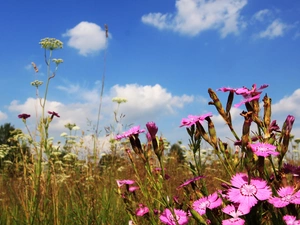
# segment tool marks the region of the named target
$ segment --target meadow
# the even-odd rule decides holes
[[[259,86],[255,84],[250,88],[219,88],[218,92],[208,88],[212,110],[216,110],[226,123],[229,132],[235,139],[235,143],[227,143],[218,138],[212,113],[201,115],[189,115],[178,122],[185,131],[189,145],[184,147],[179,143],[170,143],[165,139],[157,135],[159,127],[154,121],[131,127],[127,130],[116,134],[108,130],[111,136],[110,151],[100,156],[98,146],[98,128],[93,136],[91,149],[84,149],[84,139],[76,139],[74,135],[79,128],[74,124],[65,124],[67,132],[61,135],[66,141],[55,146],[48,131],[52,121],[61,118],[58,112],[46,111],[47,99],[50,84],[63,60],[54,58],[53,53],[63,48],[63,42],[53,38],[45,38],[39,43],[45,52],[45,61],[47,68],[47,78],[46,82],[35,80],[30,84],[37,89],[42,85],[46,86],[43,98],[37,97],[42,114],[36,118],[38,127],[33,131],[27,127],[27,120],[34,116],[25,113],[18,115],[24,124],[26,132],[19,129],[12,129],[8,140],[0,146],[0,167],[1,171],[0,186],[0,224],[28,225],[41,224],[61,225],[66,224],[105,224],[110,225],[127,224],[136,225],[157,224],[180,225],[186,224],[223,225],[233,224],[242,225],[266,224],[267,225],[300,224],[300,172],[299,159],[291,158],[294,148],[298,150],[300,139],[295,139],[291,132],[296,117],[287,114],[286,121],[278,126],[276,118],[272,118],[271,97],[262,94],[267,84]],[[232,107],[243,106],[247,109],[239,114],[244,118],[241,137],[236,133],[230,113]],[[243,101],[233,106],[235,95],[243,96]],[[228,95],[227,102],[221,103],[217,94]],[[146,144],[140,141],[140,135],[146,135],[147,140]],[[119,105],[127,100],[117,98],[113,100]],[[87,152],[84,158],[78,156],[79,150]],[[38,72],[36,65],[32,63],[34,71]],[[209,150],[203,148],[203,144],[210,146]]]

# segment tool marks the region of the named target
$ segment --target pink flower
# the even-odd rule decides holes
[[[300,225],[300,220],[296,220],[296,217],[294,216],[289,215],[285,215],[283,218],[283,219],[286,223],[288,225]]]
[[[174,209],[174,213],[176,217],[177,218],[174,218],[170,209],[165,209],[163,213],[159,216],[161,222],[168,225],[177,225],[177,222],[180,225],[184,225],[188,223],[188,216],[186,212],[182,210],[178,209]]]
[[[133,184],[134,183],[136,182],[132,180],[116,180],[118,187],[120,187],[124,185],[124,184],[129,185]]]
[[[146,206],[142,204],[139,204],[139,208],[136,209],[136,215],[139,216],[143,216],[148,213],[149,213],[149,208]]]
[[[116,135],[115,139],[118,140],[120,140],[124,138],[127,138],[133,135],[139,135],[137,134],[142,133],[146,131],[144,129],[140,129],[140,126],[135,126],[133,127],[127,131],[126,131],[122,134]]]
[[[285,207],[286,206],[291,203],[296,204],[300,204],[300,190],[299,190],[296,192],[295,192],[293,187],[289,186],[285,187],[283,187],[278,190],[278,193],[279,197],[272,197],[267,201],[270,203],[274,205],[274,207],[279,208]]]
[[[129,191],[132,192],[133,192],[139,189],[139,187],[135,186],[131,186],[130,188],[129,186]]]
[[[154,122],[150,122],[146,123],[146,126],[149,133],[152,139],[153,139],[155,138],[158,131],[158,128]]]
[[[238,217],[240,216],[248,214],[250,212],[250,208],[246,205],[244,204],[240,204],[238,208],[236,209],[233,205],[229,205],[222,209],[223,212],[231,216],[232,216],[232,218],[225,220],[222,221],[222,225],[243,225],[245,222],[246,221]]]
[[[197,176],[199,177],[195,177],[184,182],[184,183],[177,187],[177,190],[183,187],[188,185],[189,184],[194,182],[202,178],[204,178],[204,176]]]
[[[252,143],[254,144],[250,144],[250,146],[254,154],[257,154],[255,155],[260,156],[267,157],[271,155],[275,155],[275,156],[279,155],[279,152],[276,152],[276,146],[266,143]]]
[[[243,173],[237,173],[231,180],[232,187],[228,189],[228,194],[227,192],[228,198],[229,200],[235,203],[245,204],[250,208],[257,204],[258,200],[265,200],[269,199],[272,193],[269,186],[267,186],[267,182],[259,178],[252,178],[248,184],[248,178],[247,174]]]
[[[222,201],[218,196],[217,192],[214,193],[208,196],[204,197],[201,198],[197,200],[193,203],[192,208],[196,211],[201,215],[205,214],[206,212],[206,208],[212,209],[215,208],[219,207],[222,203]]]
[[[18,118],[25,120],[31,116],[28,114],[22,113],[24,114],[20,114],[19,113]]]
[[[53,111],[48,111],[48,114],[52,115],[51,116],[51,121],[55,115],[57,117],[59,118],[60,117],[59,114]]]
[[[244,98],[244,100],[239,103],[234,105],[234,107],[238,107],[247,102],[252,102],[250,101],[256,100],[260,98],[261,90],[269,86],[265,84],[258,88],[257,90],[256,85],[257,84],[253,84],[252,87],[252,89],[249,89],[245,87],[239,88],[227,88],[225,87],[217,89],[217,90],[225,92],[229,91],[234,92],[238,95],[242,95]]]
[[[202,123],[205,119],[207,117],[211,117],[212,115],[212,113],[206,113],[206,114],[199,116],[192,115],[188,115],[188,118],[184,118],[182,119],[180,127],[186,126],[189,127],[194,124],[198,121],[202,124]]]

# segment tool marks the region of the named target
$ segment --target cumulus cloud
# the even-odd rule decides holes
[[[103,136],[104,127],[114,124],[114,112],[117,107],[116,103],[112,102],[112,98],[117,97],[127,98],[127,102],[121,105],[118,113],[125,115],[124,121],[124,125],[128,125],[133,123],[137,125],[139,124],[143,126],[146,122],[153,120],[166,118],[175,114],[178,110],[183,108],[187,104],[193,101],[195,97],[186,95],[178,96],[174,95],[158,84],[153,86],[149,85],[144,86],[136,84],[128,84],[123,86],[119,85],[113,86],[103,97],[100,124]],[[77,85],[70,84],[67,86],[59,86],[59,90],[63,92],[70,93],[69,86],[73,87],[71,91],[72,95],[76,96],[75,102],[71,103],[66,103],[54,101],[47,101],[45,111],[54,111],[60,114],[60,118],[55,118],[51,123],[50,132],[54,132],[57,136],[66,131],[64,125],[68,123],[75,123],[84,130],[91,130],[96,123],[98,114],[99,100],[99,88],[96,83],[94,88],[84,88]],[[27,122],[33,129],[35,125],[36,108],[40,116],[41,110],[38,100],[33,98],[29,98],[24,102],[20,102],[15,100],[10,103],[8,110],[17,114],[24,113],[31,114],[30,118]],[[88,126],[88,121],[92,122],[92,126]]]
[[[285,33],[290,27],[290,26],[282,22],[281,20],[277,19],[276,18],[266,29],[266,30],[260,32],[258,35],[259,38],[264,38],[273,39],[278,37],[282,37]]]
[[[272,106],[272,112],[278,114],[285,114],[293,113],[294,115],[295,116],[300,117],[300,112],[298,107],[300,103],[300,89],[298,89],[294,91],[292,95],[288,96],[286,96]]]
[[[71,47],[76,49],[79,50],[79,54],[85,56],[98,52],[104,49],[105,49],[107,39],[105,30],[101,28],[101,27],[94,23],[84,21],[77,24],[74,28],[67,30],[68,31],[62,35],[65,37],[69,37],[67,44]]]
[[[151,13],[143,15],[141,19],[143,23],[153,26],[161,30],[167,29],[187,35],[194,36],[199,34],[204,31],[212,29],[218,30],[223,38],[232,33],[237,34],[245,24],[242,20],[240,13],[243,8],[247,3],[247,0],[176,0],[176,12],[163,14],[161,13]]]

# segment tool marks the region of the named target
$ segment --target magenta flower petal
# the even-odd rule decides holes
[[[260,156],[267,157],[271,155],[275,155],[275,156],[279,155],[279,152],[276,152],[276,146],[266,143],[252,143],[254,144],[250,144],[250,146],[254,154],[257,154],[255,155]]]
[[[139,208],[136,209],[136,215],[139,216],[143,216],[148,213],[149,213],[149,208],[146,206],[142,204],[139,204]]]
[[[296,217],[291,215],[285,215],[283,218],[283,219],[286,223],[288,225],[300,225],[300,220],[296,220]]]
[[[192,208],[196,211],[201,215],[205,214],[206,212],[206,208],[212,209],[215,208],[219,207],[222,203],[222,201],[218,196],[217,192],[214,193],[208,196],[204,197],[201,198],[197,200],[192,204]]]
[[[271,195],[271,191],[269,186],[267,186],[267,182],[259,178],[252,178],[248,184],[248,178],[247,174],[243,173],[237,173],[231,180],[232,188],[229,188],[227,193],[229,200],[235,203],[245,204],[250,208],[257,204],[258,199],[259,200],[265,200],[269,199]]]
[[[154,122],[148,122],[147,124],[146,122],[146,126],[151,137],[153,139],[155,138],[158,131],[158,128]]]
[[[135,181],[133,180],[116,180],[118,187],[120,187],[124,185],[125,184],[130,185],[135,183]]]
[[[291,203],[296,204],[300,204],[300,190],[296,192],[295,192],[293,187],[289,186],[285,187],[283,187],[278,190],[278,193],[279,197],[272,197],[267,201],[270,203],[274,205],[274,207],[279,208],[285,207],[286,206]]]
[[[202,178],[204,178],[204,176],[197,176],[199,177],[195,177],[184,182],[184,183],[177,187],[177,190],[185,186],[189,185],[189,184],[194,182]]]
[[[140,129],[140,126],[135,126],[133,127],[127,131],[126,131],[121,134],[116,135],[115,138],[117,140],[121,140],[123,138],[127,138],[133,135],[139,135],[137,134],[142,133],[146,131],[144,129]]]
[[[24,114],[20,114],[19,113],[18,118],[25,120],[31,116],[28,114],[22,113]]]
[[[197,122],[200,122],[202,124],[206,117],[211,117],[212,115],[212,113],[210,112],[199,116],[193,115],[188,115],[188,118],[184,118],[182,119],[180,127],[185,126],[189,127]]]
[[[170,209],[165,209],[163,213],[159,216],[161,222],[168,225],[177,225],[176,222],[176,220],[179,225],[184,225],[188,223],[188,216],[186,212],[182,210],[176,209],[174,209],[174,211],[176,218],[174,218]]]

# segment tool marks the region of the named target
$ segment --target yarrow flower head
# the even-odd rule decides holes
[[[211,117],[212,115],[212,113],[210,112],[208,113],[207,113],[203,115],[198,116],[194,115],[188,115],[188,118],[184,118],[182,119],[180,127],[186,126],[189,127],[197,122],[200,122],[202,124],[206,117]]]
[[[214,192],[214,193],[208,196],[203,197],[197,200],[193,203],[192,208],[196,211],[201,215],[205,214],[207,208],[212,209],[219,207],[222,203],[222,199],[218,196],[217,192]]]
[[[50,50],[60,49],[63,48],[63,42],[62,42],[59,40],[55,38],[46,38],[42,39],[39,43],[40,44],[42,48]]]
[[[244,204],[240,204],[236,210],[236,207],[233,205],[228,205],[224,208],[221,210],[225,213],[233,217],[229,219],[227,219],[222,221],[222,225],[243,225],[245,222],[245,220],[241,218],[238,217],[244,215],[245,215],[249,213],[250,212],[250,208],[246,205]]]
[[[168,225],[175,225],[179,224],[180,225],[184,225],[188,223],[188,216],[186,212],[182,210],[178,209],[174,209],[174,213],[176,217],[175,219],[170,209],[165,209],[163,213],[159,216],[161,222]]]
[[[142,133],[146,131],[144,129],[140,129],[140,126],[135,126],[133,127],[127,131],[122,134],[118,135],[116,135],[115,139],[118,140],[120,140],[124,138],[127,138],[133,135],[139,135],[137,134]]]
[[[288,225],[300,225],[300,220],[296,220],[296,217],[291,215],[285,215],[283,218],[283,219],[286,223]]]
[[[272,193],[270,188],[271,187],[267,186],[267,182],[259,178],[254,178],[250,179],[250,181],[248,184],[248,175],[244,173],[239,173],[232,177],[231,182],[232,187],[228,189],[227,195],[229,200],[235,203],[245,204],[250,208],[257,204],[258,200],[265,200],[269,199]]]
[[[18,117],[19,118],[23,120],[25,120],[31,116],[28,114],[22,113],[24,114],[19,114]]]
[[[146,206],[142,204],[139,204],[139,208],[136,209],[136,215],[139,216],[143,216],[148,213],[149,213],[149,208]]]
[[[115,97],[111,100],[114,102],[118,103],[119,104],[128,102],[127,101],[127,99],[119,97]]]
[[[266,143],[252,143],[254,144],[250,144],[250,146],[254,154],[256,154],[258,156],[268,157],[268,156],[272,155],[276,156],[279,155],[279,152],[276,151],[276,146]]]
[[[279,208],[285,207],[286,206],[291,203],[296,204],[300,204],[300,191],[299,189],[296,193],[293,187],[289,186],[285,187],[283,187],[278,190],[278,193],[279,197],[272,197],[267,201],[270,203],[274,205],[274,207]]]

